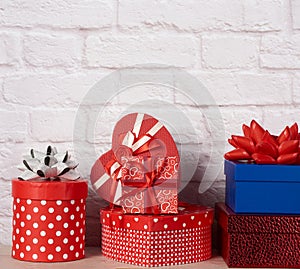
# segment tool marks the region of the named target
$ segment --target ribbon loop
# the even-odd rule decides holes
[[[134,144],[135,137],[133,133],[129,131],[125,136],[122,142],[122,145],[129,147],[127,148],[132,148],[133,142]]]

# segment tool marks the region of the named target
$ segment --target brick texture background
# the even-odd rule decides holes
[[[192,161],[200,151],[200,159],[193,177],[179,195],[183,200],[213,206],[215,202],[224,200],[224,175],[220,171],[215,178],[211,178],[210,188],[201,193],[197,191],[202,178],[210,156],[207,141],[211,134],[199,112],[200,107],[203,113],[211,108],[212,104],[203,104],[199,107],[177,90],[170,77],[171,88],[163,85],[136,85],[111,99],[103,112],[102,121],[93,126],[94,116],[102,102],[101,98],[90,104],[85,105],[85,111],[80,119],[76,119],[77,109],[84,96],[94,84],[119,68],[137,64],[156,63],[183,69],[201,81],[214,99],[221,113],[225,128],[224,142],[231,133],[240,133],[242,123],[249,123],[253,117],[274,133],[300,119],[300,0],[213,0],[209,1],[199,0],[176,1],[154,0],[68,0],[61,1],[33,0],[1,0],[0,5],[0,208],[0,244],[11,244],[11,191],[10,180],[20,174],[16,167],[22,162],[22,155],[32,147],[43,150],[50,144],[57,146],[59,150],[73,149],[76,141],[82,151],[74,157],[80,162],[79,170],[84,178],[89,178],[89,173],[96,156],[108,149],[113,125],[120,115],[131,105],[150,98],[167,102],[184,113],[196,130],[196,138],[187,128],[182,141],[190,150],[185,158]],[[99,208],[105,204],[90,188],[87,211],[87,245],[99,245]],[[155,114],[159,109],[168,115],[173,111],[151,102],[146,107]],[[74,132],[75,120],[79,120],[82,131],[74,143]],[[97,155],[88,152],[92,146]],[[121,76],[115,85],[121,85]],[[167,72],[167,68],[162,68],[162,72]]]

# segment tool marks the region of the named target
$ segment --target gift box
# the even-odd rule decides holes
[[[197,262],[209,259],[212,255],[211,248],[211,234],[213,219],[213,209],[201,206],[185,204],[179,207],[179,213],[174,215],[146,215],[124,214],[122,209],[117,207],[113,209],[107,208],[101,210],[102,238],[102,251],[104,256],[114,260],[131,264],[150,267],[154,266],[173,265]]]
[[[225,160],[226,190],[226,203],[235,213],[263,213],[300,214],[300,165],[263,165],[239,163]]]
[[[279,136],[272,135],[254,121],[252,121],[250,127],[243,125],[244,136],[233,136],[228,142],[236,147],[236,149],[225,154],[226,194],[226,203],[235,213],[261,213],[296,214],[300,214],[300,198],[299,194],[300,188],[300,159],[298,125],[296,124],[290,127],[286,127]]]
[[[229,267],[260,267],[264,268],[269,267],[296,268],[300,268],[300,216],[292,215],[270,215],[236,214],[228,207],[223,202],[216,204],[216,216],[218,224],[218,245],[222,256]]]
[[[51,262],[71,261],[84,258],[85,234],[85,213],[86,207],[85,200],[87,196],[87,182],[83,180],[59,182],[60,181],[52,181],[48,182],[38,181],[33,182],[14,179],[12,183],[13,209],[13,226],[12,257],[21,260],[28,261]]]
[[[31,150],[31,156],[23,161],[26,168],[20,178],[12,180],[13,212],[12,257],[16,259],[24,261],[45,262],[60,262],[77,260],[85,257],[85,231],[86,199],[88,192],[87,181],[80,179],[74,169],[77,165],[73,165],[68,154],[58,155],[55,148],[48,147],[47,155]],[[60,157],[62,157],[62,162],[59,161]]]
[[[178,161],[176,157],[168,157],[157,160],[157,166],[160,168],[154,168],[161,171],[156,176],[156,186],[146,191],[136,191],[132,188],[145,185],[146,178],[143,171],[144,167],[151,165],[151,158],[145,158],[140,156],[129,158],[125,157],[121,158],[124,162],[121,170],[123,179],[122,194],[123,199],[119,202],[125,213],[139,213],[141,214],[149,212],[149,208],[145,208],[145,204],[152,204],[152,209],[158,209],[153,212],[164,214],[173,213],[177,213],[177,195],[176,182],[168,183],[169,186],[165,183],[168,178],[177,176],[177,171]],[[151,201],[151,196],[156,200]],[[153,213],[151,209],[149,213]],[[148,192],[152,191],[152,193]]]
[[[122,206],[124,213],[134,214],[176,214],[178,204],[177,191],[177,187],[179,175],[179,155],[174,140],[166,128],[156,119],[146,114],[133,113],[125,116],[116,123],[113,133],[112,140],[112,149],[105,153],[97,160],[92,169],[91,174],[91,181],[95,190],[100,196],[114,205]]]

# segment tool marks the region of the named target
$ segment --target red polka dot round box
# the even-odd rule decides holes
[[[213,209],[197,205],[183,204],[185,205],[179,208],[179,213],[172,215],[146,215],[124,214],[121,208],[106,208],[101,210],[102,238],[102,251],[105,256],[116,261],[148,267],[156,266],[173,265],[197,262],[209,259],[212,253],[211,232],[213,220]]]
[[[69,181],[44,181],[40,180],[30,181],[26,181],[15,179],[12,182],[13,210],[13,234],[12,257],[19,260],[41,262],[60,262],[76,260],[84,258],[85,226],[85,216],[87,191],[87,182],[83,180]]]

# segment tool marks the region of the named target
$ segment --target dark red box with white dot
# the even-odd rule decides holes
[[[213,219],[213,209],[203,206],[185,204],[179,207],[179,213],[172,215],[146,215],[124,214],[121,208],[106,208],[101,210],[102,237],[102,251],[105,256],[116,261],[147,267],[193,263],[209,259],[212,254],[212,248],[211,235]]]
[[[39,180],[33,181],[25,181],[14,179],[12,183],[13,209],[13,224],[12,257],[18,260],[40,262],[60,262],[76,260],[84,258],[85,236],[85,220],[87,189],[87,182],[83,180],[69,181],[43,181]]]
[[[216,206],[216,216],[218,223],[218,243],[220,251],[225,261],[229,267],[239,267],[244,268],[255,267],[268,268],[266,267],[295,268],[300,268],[300,215],[292,215],[236,214],[230,208],[223,203],[218,203]]]

